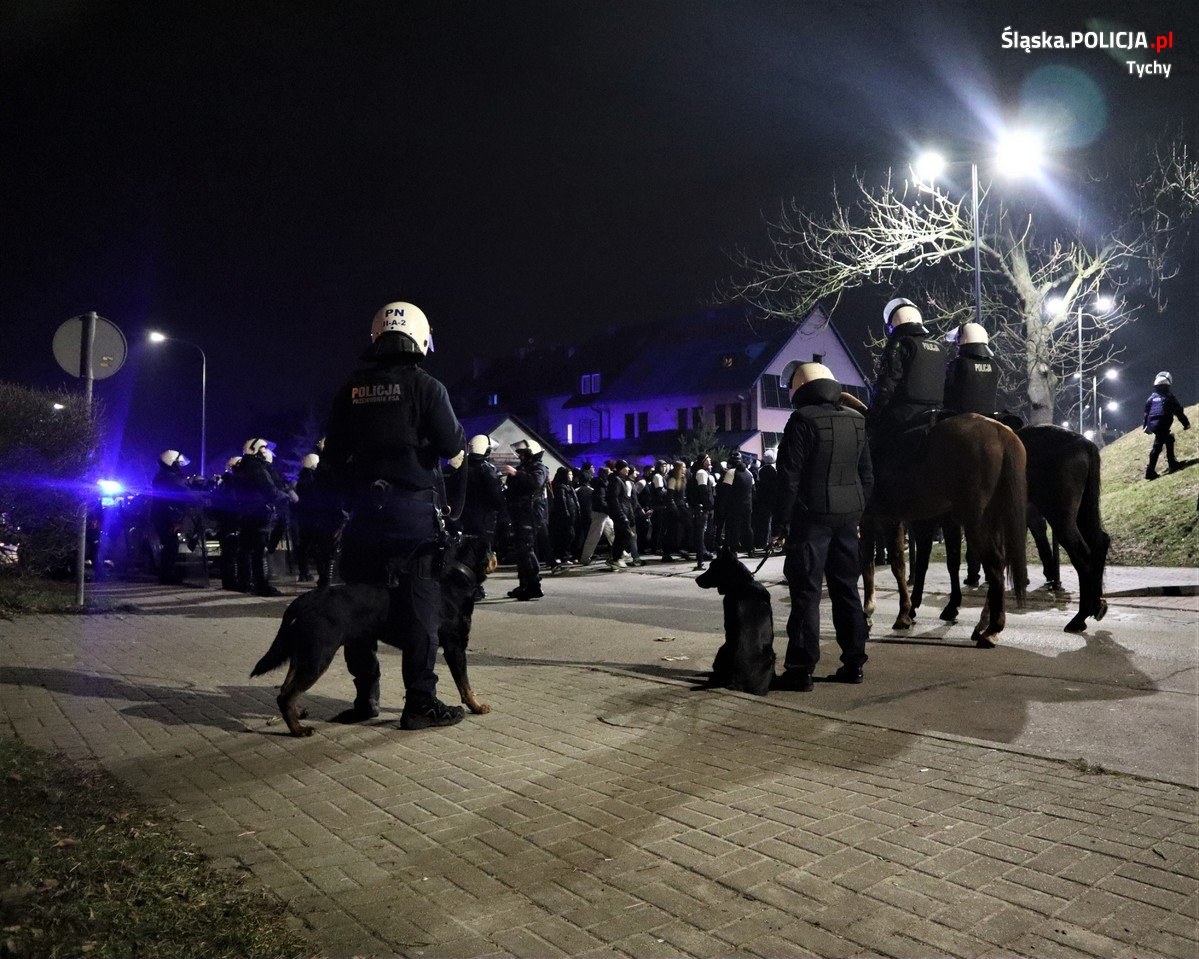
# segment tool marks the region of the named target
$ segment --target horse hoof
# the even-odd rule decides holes
[[[899,631],[906,631],[910,629],[912,624],[909,622],[901,620],[897,620],[892,626],[892,630]]]
[[[1068,633],[1081,633],[1086,631],[1086,617],[1080,614],[1072,619],[1064,628],[1064,631]]]
[[[995,648],[996,644],[988,635],[982,633],[980,629],[976,628],[972,635],[972,639],[978,648],[983,648],[988,649]]]
[[[946,607],[940,614],[940,619],[947,622],[955,622],[958,617],[958,607]]]
[[[1105,616],[1108,610],[1108,605],[1106,600],[1101,599],[1097,609],[1094,614],[1095,621],[1101,621]]]

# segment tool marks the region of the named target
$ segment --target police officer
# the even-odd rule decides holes
[[[496,445],[489,435],[477,434],[471,438],[468,445],[465,499],[458,527],[466,534],[478,537],[485,545],[489,554],[494,548],[498,516],[504,505],[503,480],[491,456]],[[485,591],[481,585],[475,585],[474,600],[479,601],[485,598]]]
[[[836,639],[841,649],[841,666],[829,679],[846,683],[862,683],[867,629],[857,582],[860,572],[858,524],[874,483],[863,417],[840,403],[841,387],[827,367],[817,363],[797,363],[784,369],[784,379],[790,383],[793,412],[788,420],[778,452],[778,487],[773,512],[774,546],[786,548],[784,571],[792,604],[787,624],[788,643],[783,673],[776,682],[776,687],[797,691],[812,690],[812,673],[820,658],[819,609],[823,580],[827,580]]]
[[[931,426],[931,414],[943,400],[945,358],[941,345],[931,338],[913,301],[901,297],[890,300],[882,311],[888,339],[879,359],[867,419],[875,458],[881,471],[910,438],[902,436],[906,430]]]
[[[161,547],[159,559],[159,583],[163,585],[178,585],[182,580],[182,574],[178,567],[179,536],[186,513],[186,507],[192,496],[182,471],[191,461],[177,450],[165,450],[160,454],[158,469],[152,481],[152,493],[150,509],[150,519]]]
[[[1154,439],[1145,476],[1148,481],[1158,478],[1156,467],[1161,451],[1165,449],[1167,460],[1168,472],[1174,472],[1181,467],[1175,456],[1174,439],[1171,428],[1176,417],[1187,431],[1191,426],[1180,401],[1172,394],[1172,377],[1169,371],[1161,371],[1155,377],[1153,391],[1146,401],[1143,427],[1146,434],[1152,434]]]
[[[957,355],[946,364],[943,394],[943,407],[951,413],[976,413],[990,416],[995,412],[999,377],[998,366],[989,347],[989,339],[984,327],[969,321],[960,328],[957,338]]]
[[[728,466],[717,489],[715,510],[718,534],[733,551],[745,551],[753,555],[752,517],[754,490],[754,481],[740,450],[734,450],[730,455]]]
[[[354,372],[335,397],[328,424],[321,470],[328,466],[352,500],[351,516],[342,536],[341,572],[347,582],[374,582],[391,587],[391,614],[385,642],[403,649],[402,670],[406,695],[400,727],[410,730],[451,725],[463,719],[463,709],[437,700],[435,668],[440,620],[440,590],[437,565],[441,515],[437,492],[440,458],[446,458],[458,469],[465,459],[464,436],[443,385],[418,366],[431,348],[431,334],[425,313],[411,303],[400,301],[386,304],[373,318],[370,348],[362,355],[371,365]],[[378,715],[380,669],[374,644],[346,660],[357,690],[353,707],[336,718],[351,723]]]
[[[507,501],[513,529],[513,539],[519,582],[517,587],[508,593],[509,597],[524,601],[542,598],[540,564],[537,553],[539,528],[543,521],[548,525],[548,511],[547,488],[549,477],[548,467],[542,462],[543,448],[535,440],[523,439],[511,445],[519,457],[519,467],[507,465],[502,468],[507,475]]]
[[[236,488],[236,469],[242,459],[239,455],[227,460],[224,472],[218,477],[211,494],[210,514],[216,527],[220,554],[220,565],[222,588],[226,590],[244,592],[248,591],[248,570],[242,568],[239,553],[240,512]]]
[[[239,563],[248,569],[252,592],[262,597],[276,597],[283,594],[270,583],[268,551],[273,534],[292,495],[286,484],[273,466],[274,456],[271,442],[262,438],[252,438],[243,445],[243,455],[236,467],[236,486],[240,516],[239,541]]]

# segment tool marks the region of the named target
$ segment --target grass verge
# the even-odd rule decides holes
[[[16,614],[57,613],[91,614],[139,611],[134,604],[113,601],[95,596],[89,585],[85,592],[85,604],[82,608],[75,604],[75,583],[29,576],[0,572],[0,619],[9,618]]]
[[[246,888],[238,875],[220,872],[207,865],[202,855],[178,839],[134,792],[101,769],[76,765],[34,750],[15,739],[0,738],[0,905],[0,957],[145,957],[239,957],[271,959],[304,955],[304,944],[286,923],[284,905],[266,893]]]

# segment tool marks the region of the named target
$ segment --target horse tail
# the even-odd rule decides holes
[[[1018,606],[1023,607],[1025,603],[1027,582],[1026,538],[1027,532],[1027,492],[1026,455],[1023,444],[1014,434],[1010,434],[1004,448],[1003,465],[999,487],[996,491],[996,510],[1003,542],[1003,554],[1010,581]]]
[[[1103,580],[1110,539],[1103,525],[1099,507],[1101,490],[1101,459],[1098,447],[1088,442],[1086,448],[1088,463],[1087,477],[1078,510],[1077,527],[1090,553],[1090,566],[1096,596],[1102,597]]]

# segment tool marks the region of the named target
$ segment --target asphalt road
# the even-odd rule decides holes
[[[997,649],[977,649],[969,639],[984,597],[981,590],[968,591],[960,620],[948,625],[937,618],[944,597],[936,591],[943,575],[933,570],[927,603],[911,632],[887,629],[897,607],[894,591],[880,591],[864,684],[855,686],[818,682],[811,693],[772,692],[769,696],[807,710],[904,731],[949,734],[1036,755],[1059,758],[1193,786],[1199,785],[1199,602],[1176,602],[1112,598],[1108,616],[1081,635],[1062,632],[1073,611],[1072,595],[1033,590],[1025,610],[1011,610]],[[496,658],[595,664],[638,671],[688,682],[702,677],[722,639],[721,601],[717,593],[696,588],[690,564],[663,564],[652,559],[646,567],[616,573],[597,566],[545,577],[543,600],[520,603],[502,597],[516,583],[511,570],[501,570],[486,583],[489,597],[476,611],[471,647],[473,662]],[[757,577],[771,588],[780,669],[788,608],[780,558],[770,558]],[[823,656],[816,679],[836,669],[838,655],[827,601],[822,607]],[[1032,583],[1040,582],[1038,568],[1032,567]],[[1178,571],[1188,582],[1195,571]]]

